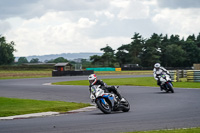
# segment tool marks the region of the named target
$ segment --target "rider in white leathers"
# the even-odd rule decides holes
[[[163,89],[161,85],[161,82],[159,76],[162,72],[164,72],[170,76],[169,71],[168,71],[163,67],[161,67],[160,63],[156,63],[154,66],[153,73],[155,80],[157,80],[157,85],[159,85],[161,89],[162,91]]]

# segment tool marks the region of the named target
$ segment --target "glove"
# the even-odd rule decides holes
[[[95,100],[95,98],[93,94],[91,94],[90,97],[92,104]]]
[[[90,99],[94,100],[95,98],[93,94],[91,94],[90,97]]]

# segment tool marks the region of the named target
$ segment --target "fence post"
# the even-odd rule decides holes
[[[177,82],[179,82],[180,74],[179,75],[179,70],[176,70],[177,78]]]
[[[177,82],[177,72],[174,70],[169,70],[169,72],[171,76],[173,82]]]

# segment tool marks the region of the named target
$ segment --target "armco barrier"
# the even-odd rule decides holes
[[[187,81],[190,82],[200,82],[200,70],[188,70],[187,73]]]

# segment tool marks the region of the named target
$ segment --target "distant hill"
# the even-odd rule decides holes
[[[41,61],[44,62],[45,60],[49,60],[59,58],[57,57],[62,57],[68,60],[72,60],[80,58],[84,59],[88,59],[91,57],[89,56],[97,55],[101,56],[103,54],[101,53],[64,53],[60,54],[54,54],[46,55],[36,56],[38,55],[28,56],[26,57],[29,62],[32,58],[38,58],[40,62]],[[19,57],[17,57],[16,56],[15,61],[18,61]]]

